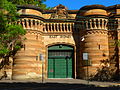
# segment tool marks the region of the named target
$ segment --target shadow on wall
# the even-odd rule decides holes
[[[101,60],[100,65],[99,69],[98,67],[97,70],[97,71],[95,75],[91,75],[90,78],[91,76],[90,80],[101,81],[119,81],[120,80],[119,77],[120,73],[119,75],[120,70],[118,73],[118,67],[114,67],[112,66],[113,60],[113,58],[109,60],[108,59],[104,60]]]
[[[5,70],[8,66],[9,67],[11,62],[9,61],[9,57],[4,57],[6,58],[2,58],[0,64],[0,80],[7,77],[7,74]]]

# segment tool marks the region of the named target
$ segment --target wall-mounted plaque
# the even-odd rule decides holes
[[[44,59],[43,54],[40,54],[39,56],[41,61],[45,60]]]
[[[83,53],[83,60],[88,60],[88,53]]]

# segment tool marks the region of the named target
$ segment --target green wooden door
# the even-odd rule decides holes
[[[52,49],[51,51],[51,48],[48,52],[48,78],[72,78],[73,72],[73,50],[71,50],[71,47],[69,51],[67,46],[67,49],[63,49],[62,47],[62,51],[60,47],[60,50],[56,49],[58,50]]]
[[[67,78],[72,78],[73,65],[72,60],[74,58],[70,57],[68,57],[66,58],[67,64]]]
[[[48,77],[51,78],[55,77],[54,68],[55,68],[54,63],[55,65],[55,59],[53,58],[49,58],[48,61]]]
[[[66,62],[64,58],[56,58],[55,61],[55,70],[54,68],[55,72],[54,71],[55,74],[55,78],[66,78]]]

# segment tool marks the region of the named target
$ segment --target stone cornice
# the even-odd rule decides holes
[[[34,34],[42,34],[43,32],[36,30],[27,30],[27,33]]]
[[[84,10],[97,9],[102,9],[106,10],[106,7],[102,5],[96,4],[94,5],[88,5],[81,8],[80,9],[80,10]]]
[[[107,16],[103,15],[87,15],[89,16],[84,16],[86,19],[87,17],[94,18],[109,18]]]
[[[70,32],[65,32],[67,33],[61,32],[45,32],[47,33],[43,32],[44,35],[72,35],[74,33]]]
[[[108,30],[87,30],[83,32],[87,33],[85,34],[108,34]]]
[[[57,10],[50,9],[52,10],[43,10],[39,7],[32,5],[17,5],[17,8],[18,10],[23,9],[32,9],[42,12],[44,14],[53,13]],[[80,10],[67,10],[69,14],[75,14]]]
[[[41,20],[45,22],[50,22],[50,23],[54,22],[57,23],[55,22],[59,23],[70,22],[75,22],[75,19],[45,19],[42,17],[34,15],[23,14],[18,17],[20,18],[31,18]]]
[[[70,22],[74,23],[72,22],[75,22],[75,19],[46,19],[46,22],[52,22],[50,23],[54,22],[57,23],[55,22],[59,23]]]
[[[44,21],[45,19],[44,18],[39,16],[33,15],[31,15],[23,14],[18,17],[20,18],[30,18],[42,20]]]
[[[118,4],[111,6],[107,7],[107,10],[118,9],[120,9],[120,4]]]
[[[120,18],[120,15],[114,15],[112,16],[108,16],[111,18]]]

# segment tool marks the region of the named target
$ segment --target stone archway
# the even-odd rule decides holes
[[[58,45],[53,45],[48,47],[48,78],[73,78],[74,68],[74,63],[73,65],[74,59],[74,48],[71,46],[63,44],[56,44]]]

